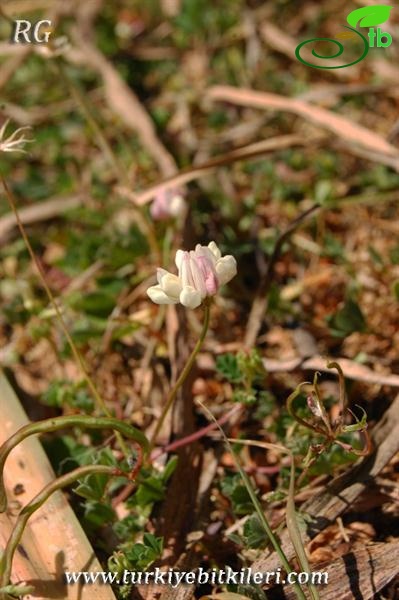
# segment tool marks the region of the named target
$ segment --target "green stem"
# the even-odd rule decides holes
[[[202,407],[209,417],[217,426],[220,431],[228,449],[239,472],[261,524],[269,540],[280,559],[283,566],[287,573],[293,572],[287,557],[279,541],[273,532],[250,480],[248,476],[242,467],[238,457],[224,431],[210,410],[201,402],[199,402]],[[306,597],[300,585],[296,581],[293,586],[296,595],[299,600],[306,600]],[[240,439],[236,441],[240,444]],[[285,448],[284,451],[288,452]]]
[[[205,302],[204,321],[201,333],[199,338],[189,358],[175,384],[169,394],[166,403],[160,416],[153,434],[150,441],[150,445],[149,456],[155,444],[159,433],[164,423],[166,417],[173,404],[179,389],[183,385],[193,366],[197,355],[201,348],[208,330],[210,317],[210,306],[211,302],[208,298]]]
[[[88,465],[76,469],[56,479],[50,483],[37,494],[22,510],[19,514],[10,537],[0,560],[0,598],[6,598],[5,594],[1,593],[1,589],[8,585],[10,580],[12,569],[12,563],[15,552],[20,543],[23,532],[29,519],[48,499],[53,493],[71,484],[77,480],[91,474],[107,474],[110,476],[119,476],[123,473],[117,468],[105,465]]]
[[[7,509],[7,500],[3,477],[4,466],[7,458],[12,449],[28,437],[32,435],[56,431],[68,427],[79,427],[91,429],[100,429],[109,428],[113,429],[120,434],[136,442],[146,451],[148,450],[148,440],[142,432],[127,424],[114,418],[108,417],[94,417],[82,415],[69,416],[59,417],[31,423],[21,428],[10,437],[0,448],[0,513]]]
[[[295,469],[294,456],[292,452],[288,450],[291,460],[289,491],[287,499],[287,508],[286,517],[287,529],[297,557],[300,566],[303,571],[309,574],[311,573],[310,566],[307,557],[298,523],[295,506]],[[312,600],[319,600],[319,595],[316,586],[310,582],[306,584],[310,593]]]
[[[87,369],[83,358],[76,346],[69,331],[60,309],[54,297],[50,288],[47,283],[45,275],[39,262],[34,252],[19,215],[15,200],[4,178],[0,176],[10,206],[15,216],[19,230],[27,248],[32,260],[36,267],[39,277],[48,297],[50,303],[53,307],[61,327],[67,340],[73,355],[76,361],[79,366],[87,385],[90,390],[99,409],[103,411],[107,416],[111,418],[111,414],[106,405],[103,399],[100,395]],[[119,446],[127,457],[129,452],[120,434],[117,431],[117,437]]]

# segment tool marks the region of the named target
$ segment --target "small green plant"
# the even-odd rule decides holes
[[[138,571],[143,571],[149,568],[153,562],[162,556],[163,546],[163,538],[157,537],[150,533],[144,533],[142,542],[128,542],[122,545],[118,551],[114,553],[108,560],[108,569],[121,577],[125,571],[133,572]],[[119,587],[119,593],[121,598],[126,599],[130,597],[132,586],[131,584],[126,584]]]
[[[248,352],[240,351],[235,355],[228,353],[217,357],[216,364],[217,372],[233,384],[233,400],[245,404],[253,404],[258,400],[262,400],[265,393],[259,388],[266,378],[266,373],[260,353],[255,348]]]

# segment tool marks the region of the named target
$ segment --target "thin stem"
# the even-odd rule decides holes
[[[254,346],[267,308],[270,289],[274,279],[274,274],[276,265],[282,251],[284,244],[297,229],[307,217],[320,208],[320,204],[315,204],[298,216],[278,238],[275,244],[273,252],[269,260],[265,274],[261,278],[259,286],[251,309],[247,324],[244,343],[246,347],[251,348]]]
[[[291,566],[285,553],[279,541],[273,532],[256,494],[256,493],[248,476],[245,472],[233,448],[222,427],[217,422],[216,418],[208,408],[201,402],[199,403],[212,421],[217,424],[217,426],[221,433],[227,447],[239,472],[256,512],[260,522],[262,525],[269,540],[279,557],[283,566],[288,574],[292,571]],[[294,583],[293,587],[298,599],[301,600],[306,600],[306,596],[298,583]]]
[[[118,476],[123,475],[122,471],[114,467],[107,465],[88,465],[76,469],[56,479],[50,483],[37,494],[22,510],[19,514],[10,537],[0,560],[0,589],[8,585],[11,577],[13,557],[20,542],[25,528],[29,519],[48,499],[53,493],[73,483],[78,479],[93,474],[107,474],[110,476]],[[6,598],[5,594],[0,592],[0,598]]]
[[[291,464],[290,471],[290,475],[289,488],[287,497],[286,514],[286,522],[288,532],[301,568],[305,572],[310,574],[310,567],[302,539],[295,508],[295,465],[293,452],[289,449],[282,446],[270,443],[238,439],[229,439],[229,442],[269,449],[274,449],[289,455]],[[319,596],[317,588],[311,583],[306,583],[313,600],[319,600]]]
[[[287,528],[299,563],[302,570],[310,574],[310,568],[298,523],[295,506],[295,466],[293,454],[290,451],[291,461],[289,491],[287,499],[287,511],[286,518]],[[312,582],[306,584],[313,600],[319,600],[318,590]]]
[[[336,369],[338,373],[339,381],[339,396],[340,410],[340,414],[343,419],[347,406],[347,397],[345,383],[345,378],[341,367],[336,361],[332,361],[326,364],[329,369]]]
[[[36,267],[38,274],[49,300],[53,307],[61,327],[71,349],[73,355],[92,394],[99,409],[103,411],[110,418],[111,414],[106,405],[103,399],[100,395],[87,369],[83,358],[76,346],[69,331],[56,300],[55,299],[51,290],[47,283],[46,278],[41,265],[34,252],[19,215],[15,200],[4,178],[0,176],[10,206],[15,216],[19,230],[27,248],[32,260]],[[128,450],[121,436],[117,432],[117,437],[119,445],[126,456],[129,454]]]
[[[164,454],[168,454],[175,451],[179,448],[190,444],[206,435],[217,428],[217,424],[211,422],[209,425],[183,438],[178,439],[163,447],[155,449],[148,458],[148,460],[151,464]],[[131,495],[135,488],[135,483],[128,483],[113,500],[112,505],[114,508],[127,499]],[[220,425],[226,423],[232,416],[237,415],[242,411],[242,406],[235,406],[234,408],[220,418],[217,422]]]
[[[173,404],[179,389],[183,385],[193,366],[197,355],[201,348],[208,330],[210,317],[210,301],[208,298],[205,302],[204,320],[202,330],[199,338],[189,358],[175,384],[169,393],[166,403],[160,416],[153,434],[150,441],[150,447],[149,456],[155,444],[159,433],[164,423],[166,417]]]
[[[110,417],[94,417],[83,415],[75,415],[71,416],[58,417],[31,423],[21,428],[10,437],[0,448],[0,513],[7,509],[7,500],[3,477],[4,466],[7,458],[12,449],[31,435],[57,431],[67,427],[79,427],[87,429],[99,429],[110,428],[136,442],[146,451],[148,451],[148,440],[142,432],[135,428],[117,419]],[[131,454],[127,451],[127,455]]]
[[[151,459],[152,462],[164,454],[170,453],[181,447],[192,443],[200,439],[216,429],[217,429],[218,425],[222,425],[229,421],[231,417],[239,414],[242,410],[242,406],[233,406],[235,407],[217,420],[217,423],[211,423],[189,435],[174,441],[167,445],[158,449],[152,454]]]

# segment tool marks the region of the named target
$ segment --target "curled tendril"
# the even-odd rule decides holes
[[[343,426],[342,429],[343,432],[354,432],[366,429],[367,427],[367,414],[365,410],[360,406],[358,405],[354,405],[362,411],[363,415],[360,421],[358,418],[351,409],[347,409],[354,418],[356,422],[355,424],[351,425]]]
[[[94,417],[82,415],[58,417],[28,424],[20,429],[9,438],[0,448],[0,513],[5,511],[7,507],[7,500],[3,478],[3,473],[4,465],[8,456],[12,449],[28,437],[32,435],[56,431],[68,427],[79,427],[91,429],[102,429],[109,428],[114,430],[137,443],[141,447],[138,457],[138,464],[141,465],[141,449],[147,452],[149,444],[147,439],[142,432],[127,424],[114,418],[108,417]]]
[[[340,390],[339,396],[340,412],[339,418],[333,423],[331,423],[325,408],[318,384],[319,371],[314,374],[313,384],[306,382],[300,383],[287,399],[287,409],[290,415],[301,425],[324,437],[324,442],[320,444],[314,444],[309,447],[309,450],[304,462],[306,470],[315,462],[317,456],[321,454],[335,443],[342,447],[345,451],[350,452],[358,456],[366,456],[371,452],[372,448],[370,437],[367,431],[367,415],[364,409],[360,406],[356,405],[362,412],[362,416],[360,420],[347,406],[347,400],[344,375],[341,366],[336,362],[328,362],[326,367],[336,369],[338,373]],[[295,400],[301,393],[303,387],[311,385],[312,389],[307,398],[308,409],[318,418],[319,425],[310,422],[304,419],[296,413],[293,404]],[[363,437],[364,443],[361,449],[356,448],[338,438],[343,434],[357,432]],[[352,415],[356,423],[349,425],[344,425],[344,413],[346,410]]]
[[[346,26],[343,27],[356,33],[363,40],[364,48],[361,56],[353,62],[341,65],[331,66],[325,66],[313,64],[302,58],[300,54],[303,47],[309,43],[321,41],[330,42],[336,45],[339,48],[335,54],[326,56],[319,54],[313,49],[312,51],[312,55],[320,59],[327,60],[336,58],[342,55],[344,51],[344,47],[342,43],[336,40],[329,38],[313,38],[309,40],[305,40],[296,47],[295,54],[298,60],[307,66],[320,69],[336,69],[353,66],[365,58],[369,50],[369,44],[366,37],[356,29]]]
[[[339,383],[339,387],[340,409],[340,413],[342,416],[347,408],[347,398],[344,375],[341,367],[336,361],[332,361],[327,363],[327,368],[332,369],[336,369],[338,373]]]

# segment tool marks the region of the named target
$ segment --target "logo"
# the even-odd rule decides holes
[[[14,27],[11,41],[14,43],[43,43],[47,44],[50,36],[52,32],[51,27],[52,24],[50,20],[40,20],[35,23],[32,23],[27,20],[18,19],[14,21]]]
[[[310,62],[301,56],[301,51],[305,46],[314,42],[327,42],[332,43],[338,48],[335,54],[329,55],[318,54],[313,48],[312,55],[317,58],[324,60],[330,60],[338,58],[343,54],[345,49],[342,43],[336,39],[326,38],[314,38],[309,40],[305,40],[296,47],[295,54],[298,60],[307,66],[319,69],[335,69],[348,67],[358,63],[366,57],[370,48],[386,48],[392,44],[392,36],[388,33],[383,31],[379,26],[388,20],[392,6],[388,5],[377,5],[360,8],[353,11],[348,15],[347,20],[349,26],[344,26],[348,31],[338,34],[336,38],[346,39],[350,38],[357,39],[362,42],[362,48],[360,57],[346,64],[329,66],[317,65]],[[357,28],[358,26],[364,28],[369,28],[368,33],[363,34]]]

